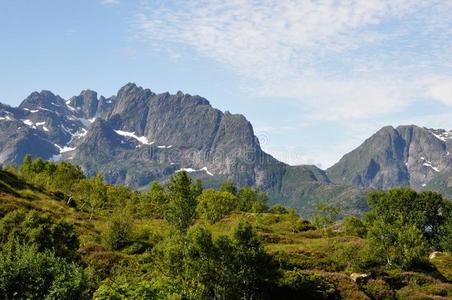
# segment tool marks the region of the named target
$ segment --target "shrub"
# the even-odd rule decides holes
[[[103,239],[107,247],[113,250],[118,250],[128,245],[132,242],[133,236],[133,232],[134,228],[132,215],[128,211],[124,211],[117,209],[110,218],[108,222],[107,228],[103,234]]]
[[[10,242],[0,252],[0,293],[6,299],[86,299],[87,282],[84,274],[81,268],[75,264],[66,262],[63,258],[56,257],[52,251],[39,252],[35,246],[28,246],[14,242]]]
[[[363,222],[358,218],[354,216],[347,216],[344,221],[344,225],[345,233],[348,235],[352,236],[365,237],[365,236],[367,232],[366,228]]]
[[[223,218],[237,207],[237,197],[230,193],[226,192],[216,191],[212,189],[208,189],[203,191],[201,195],[198,198],[198,204],[197,209],[199,216],[203,217],[213,223],[217,222]]]
[[[395,293],[391,288],[384,280],[380,279],[369,279],[366,284],[361,287],[363,291],[373,299],[378,300],[388,300],[395,299]]]
[[[274,297],[281,299],[330,299],[335,296],[336,292],[334,284],[327,280],[319,274],[312,273],[308,273],[298,270],[285,272],[283,277],[279,282],[278,287],[274,292]]]

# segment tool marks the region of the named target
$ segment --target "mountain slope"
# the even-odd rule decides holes
[[[318,200],[333,201],[345,207],[350,193],[335,192],[344,188],[332,183],[324,172],[314,166],[303,166],[291,167],[277,160],[262,150],[251,125],[244,116],[220,111],[212,107],[207,99],[179,92],[174,95],[167,93],[158,94],[130,83],[120,89],[116,95],[109,98],[99,97],[96,92],[89,90],[82,91],[79,95],[66,100],[47,91],[34,92],[22,102],[18,108],[0,105],[0,128],[4,129],[0,135],[0,163],[20,163],[25,154],[29,153],[34,157],[57,160],[62,159],[80,165],[90,177],[100,171],[108,183],[125,184],[138,189],[144,188],[152,181],[163,181],[179,170],[186,170],[194,176],[203,178],[207,186],[216,187],[228,178],[240,186],[255,186],[269,193],[271,202],[289,203],[301,211],[313,211],[304,207]],[[358,202],[365,203],[365,190],[347,187],[352,193],[358,195]],[[347,212],[359,212],[362,206],[345,208]]]
[[[327,170],[327,174],[333,182],[341,184],[349,184],[354,186],[387,189],[399,186],[407,186],[420,190],[430,187],[441,178],[450,178],[450,171],[452,167],[452,157],[449,152],[452,146],[452,132],[423,128],[413,125],[394,128],[390,126],[384,127],[353,151],[347,154],[336,164]],[[441,192],[446,192],[443,188],[437,190]]]

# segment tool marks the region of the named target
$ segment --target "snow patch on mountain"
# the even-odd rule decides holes
[[[133,138],[140,142],[141,144],[150,145],[154,143],[149,141],[146,136],[139,136],[135,135],[135,132],[130,132],[119,130],[115,130],[116,133],[122,136],[129,137]]]
[[[452,140],[452,130],[447,131],[442,129],[434,130],[433,129],[429,131],[438,139],[444,142],[447,142],[448,140]]]
[[[204,167],[198,170],[191,168],[182,168],[176,171],[176,173],[179,172],[184,171],[189,173],[198,172],[206,172],[208,175],[213,176],[215,175],[213,174],[212,173],[208,171],[207,167]]]
[[[428,161],[427,161],[423,163],[423,166],[429,167],[435,171],[436,172],[440,172],[440,170],[432,165],[432,163]]]
[[[54,146],[56,146],[59,150],[59,152],[60,154],[72,151],[76,149],[75,147],[70,147],[66,146],[62,147],[57,144],[54,144]]]

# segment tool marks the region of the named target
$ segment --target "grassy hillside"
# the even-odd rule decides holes
[[[83,297],[101,299],[178,299],[194,297],[191,291],[170,289],[163,278],[168,253],[177,253],[170,242],[175,239],[196,236],[201,228],[212,235],[212,240],[218,242],[224,235],[233,241],[231,245],[237,245],[234,239],[239,222],[251,225],[265,252],[275,264],[277,278],[267,284],[275,286],[257,297],[279,299],[347,299],[450,299],[452,295],[452,255],[445,253],[437,253],[429,260],[408,269],[378,265],[367,266],[360,261],[361,253],[367,239],[349,233],[343,222],[336,222],[331,226],[315,228],[309,221],[301,219],[295,212],[279,207],[272,210],[252,208],[247,211],[236,208],[227,213],[216,222],[203,218],[201,211],[185,233],[179,234],[172,223],[155,208],[155,202],[141,200],[145,195],[132,192],[128,190],[106,186],[106,204],[97,208],[94,213],[78,200],[70,201],[68,194],[56,189],[40,186],[31,180],[26,181],[22,176],[1,170],[0,175],[0,232],[5,236],[5,219],[16,211],[36,211],[41,215],[49,215],[52,220],[65,222],[73,225],[79,240],[76,263],[85,273],[87,284]],[[192,283],[181,282],[186,278],[212,276],[221,270],[221,265],[214,266],[214,273],[210,274],[203,267],[202,260],[187,269],[191,275],[174,282],[185,288],[193,287]],[[127,223],[128,235],[120,246],[116,246],[108,239],[116,220]],[[352,272],[366,274],[363,278],[351,279]],[[148,193],[153,200],[159,192],[157,188]],[[174,257],[171,264],[177,264],[186,258]],[[188,251],[201,251],[202,243]],[[10,242],[3,238],[0,249]],[[115,205],[114,201],[120,201],[122,205]],[[194,290],[202,288],[196,284]]]

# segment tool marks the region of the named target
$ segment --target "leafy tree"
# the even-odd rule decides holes
[[[267,205],[268,201],[268,196],[265,192],[261,192],[256,189],[248,187],[242,187],[239,191],[237,196],[239,201],[238,208],[239,210],[247,212],[263,212],[269,210]]]
[[[80,180],[76,185],[76,189],[77,199],[81,204],[79,206],[81,210],[87,210],[90,214],[90,220],[91,220],[95,212],[107,205],[107,186],[103,183],[103,179],[102,175],[98,174],[93,178]]]
[[[372,254],[372,258],[383,263],[384,262],[390,266],[397,266],[406,269],[410,268],[417,263],[421,262],[427,253],[428,249],[427,243],[421,231],[413,224],[408,224],[403,222],[402,217],[399,220],[393,223],[386,223],[381,219],[376,220],[368,229],[367,238],[367,253]]]
[[[43,252],[47,250],[51,250],[55,252],[57,256],[69,258],[76,258],[76,252],[79,246],[79,240],[72,225],[61,220],[57,221],[53,220],[48,214],[44,214],[34,210],[27,212],[19,209],[8,214],[0,220],[0,240],[2,244],[14,241],[29,245],[34,245],[37,251]]]
[[[418,228],[425,238],[430,246],[437,248],[441,238],[440,229],[452,216],[452,207],[450,202],[442,198],[442,196],[433,192],[424,192],[418,193],[414,190],[402,188],[386,191],[373,192],[369,194],[368,204],[371,209],[364,217],[365,223],[370,224],[379,219],[383,220],[387,224],[392,224],[400,221],[404,224],[412,224]]]
[[[141,194],[141,201],[145,208],[145,214],[153,217],[162,218],[164,217],[165,206],[168,202],[168,198],[164,189],[161,184],[157,182],[153,182],[147,192]]]
[[[221,192],[228,192],[236,196],[237,196],[237,189],[235,185],[232,181],[228,180],[227,180],[225,181],[224,181],[220,189]]]
[[[208,220],[213,223],[217,222],[223,218],[237,207],[237,198],[232,194],[228,192],[224,192],[218,191],[211,189],[206,189],[202,193],[198,198],[198,204],[197,209],[200,216]]]
[[[85,276],[81,268],[73,263],[69,263],[65,260],[54,255],[52,251],[39,252],[34,245],[25,245],[15,242],[11,242],[1,249],[0,254],[0,293],[6,299],[83,299],[87,298],[87,284]]]
[[[285,207],[280,204],[277,204],[271,208],[270,211],[271,213],[280,214],[288,214],[289,212],[289,210]]]
[[[440,236],[439,240],[441,249],[445,251],[452,252],[452,218],[449,218],[440,228]]]
[[[103,238],[105,243],[110,249],[114,250],[118,250],[126,246],[132,242],[133,238],[133,234],[134,228],[133,219],[132,215],[130,211],[126,209],[117,208],[109,219],[106,231],[103,234]]]
[[[79,166],[72,165],[63,161],[57,164],[54,174],[50,174],[51,180],[51,188],[58,190],[62,192],[69,197],[66,203],[70,204],[73,198],[76,191],[75,186],[80,180],[85,179],[85,175]]]
[[[362,237],[362,238],[366,236],[367,231],[365,226],[363,222],[358,218],[354,216],[347,216],[344,221],[344,223],[345,233],[348,235]]]
[[[338,217],[340,209],[338,208],[323,202],[319,202],[318,204],[317,202],[315,209],[312,219],[312,224],[318,228],[323,230],[325,234],[329,234],[328,233],[327,229],[334,224]]]
[[[186,236],[176,234],[160,243],[153,249],[154,259],[154,264],[158,273],[163,275],[167,286],[171,286],[167,293],[177,294],[180,298],[195,299],[255,299],[260,297],[273,286],[275,281],[278,277],[276,266],[271,256],[265,252],[259,239],[249,224],[240,223],[235,227],[232,239],[223,235],[216,239],[212,239],[212,234],[207,230],[196,226],[191,228]]]
[[[97,300],[109,299],[111,300],[116,299],[120,300],[121,299],[142,300],[147,299],[160,299],[163,297],[159,297],[159,293],[158,289],[154,286],[152,281],[137,278],[133,278],[125,276],[119,276],[114,278],[114,280],[110,279],[104,280],[100,286],[95,292],[92,299]]]
[[[192,187],[192,193],[195,198],[201,195],[203,191],[202,183],[201,179],[197,178],[195,181],[195,182]]]
[[[185,171],[177,173],[170,178],[168,186],[168,202],[165,206],[165,211],[164,216],[167,221],[179,230],[184,231],[192,224],[196,216],[196,200],[192,190],[191,180]]]
[[[250,225],[246,223],[240,222],[234,230],[233,234],[232,245],[233,245],[235,282],[233,283],[232,287],[241,299],[254,299],[263,295],[268,289],[272,287],[274,282],[278,276],[276,266],[271,256],[266,253],[262,245],[260,240]]]
[[[336,293],[335,285],[327,280],[319,274],[313,273],[306,273],[300,270],[296,269],[294,270],[285,272],[278,284],[278,288],[270,295],[274,298],[287,299],[335,299]]]

